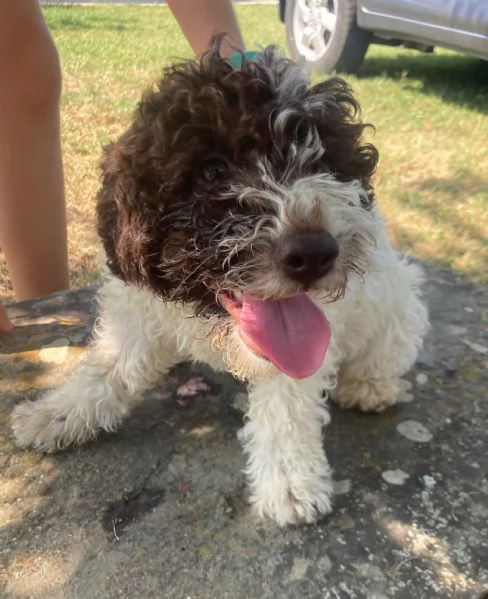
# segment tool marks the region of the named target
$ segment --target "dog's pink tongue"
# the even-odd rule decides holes
[[[330,342],[331,332],[329,323],[322,312],[310,299],[306,294],[301,294],[291,298],[277,301],[261,301],[244,294],[240,320],[241,336],[244,332],[243,341],[247,336],[259,350],[282,371],[293,378],[300,379],[310,376],[316,372],[322,363]]]

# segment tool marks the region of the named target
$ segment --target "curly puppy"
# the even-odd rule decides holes
[[[346,82],[334,77],[310,87],[298,67],[270,46],[236,70],[219,53],[218,39],[202,58],[167,68],[156,88],[145,93],[129,129],[105,151],[102,186],[98,198],[98,227],[112,275],[99,292],[100,316],[91,348],[71,379],[36,402],[23,402],[13,413],[13,427],[19,445],[48,453],[93,439],[101,429],[112,432],[145,392],[177,362],[191,358],[249,381],[249,408],[240,438],[246,454],[251,500],[259,514],[272,517],[280,524],[313,521],[331,510],[331,471],[322,446],[322,426],[330,421],[322,389],[328,390],[339,404],[368,411],[380,411],[396,402],[400,377],[412,366],[427,328],[427,312],[419,297],[420,273],[390,248],[381,216],[376,208],[372,180],[378,157],[376,149],[362,139],[365,126],[359,119],[359,108]]]

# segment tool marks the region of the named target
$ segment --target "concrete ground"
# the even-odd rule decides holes
[[[15,448],[9,426],[9,411],[25,397],[35,400],[43,389],[58,384],[70,370],[88,342],[95,311],[92,289],[68,292],[9,309],[17,327],[13,333],[0,337],[0,598],[5,599],[200,599],[209,598],[386,599],[480,598],[488,591],[488,371],[488,290],[466,282],[449,271],[428,264],[426,291],[433,327],[400,404],[381,415],[364,415],[332,408],[332,422],[324,432],[324,441],[337,484],[334,513],[317,525],[279,529],[273,522],[256,520],[248,506],[243,470],[244,460],[236,435],[242,421],[245,389],[231,378],[196,366],[184,365],[149,395],[118,432],[75,450],[46,457]],[[199,385],[201,393],[187,397]]]

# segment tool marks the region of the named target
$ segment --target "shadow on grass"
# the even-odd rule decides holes
[[[421,82],[420,92],[426,95],[439,97],[445,102],[465,107],[484,114],[488,114],[488,62],[462,55],[435,55],[422,55],[414,51],[406,51],[393,57],[373,55],[366,59],[358,74],[359,78],[370,78],[381,77],[393,80],[409,80]]]
[[[465,276],[477,283],[487,283],[486,266],[488,259],[488,240],[486,236],[484,213],[482,207],[488,203],[488,181],[469,170],[460,170],[457,176],[449,178],[429,178],[414,182],[398,195],[397,202],[401,211],[407,210],[414,214],[414,227],[410,227],[410,221],[394,221],[389,224],[397,244],[404,249],[424,259],[437,261],[448,267],[462,271]]]
[[[400,196],[400,202],[406,206],[410,207],[427,216],[433,221],[440,222],[445,229],[454,231],[460,228],[473,240],[479,241],[483,246],[488,247],[488,241],[486,235],[479,229],[449,210],[439,211],[437,204],[422,201],[422,195],[427,193],[430,197],[433,193],[442,195],[445,203],[448,207],[468,196],[475,196],[479,194],[484,194],[488,203],[488,182],[467,171],[463,171],[459,177],[450,179],[432,178],[424,180],[414,185],[413,189]]]
[[[49,19],[49,28],[53,31],[83,31],[94,30],[116,32],[123,32],[130,31],[133,27],[129,18],[117,17],[111,16],[109,20],[105,15],[98,15],[92,12],[82,11],[76,6],[63,6],[63,12],[58,14],[53,18]]]

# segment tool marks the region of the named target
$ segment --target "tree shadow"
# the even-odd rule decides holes
[[[486,304],[486,294],[475,304],[475,286],[460,284],[453,273],[428,265],[429,304],[437,317],[427,347],[436,360],[432,365],[422,361],[410,375],[413,401],[406,401],[379,415],[365,415],[332,407],[333,420],[325,432],[325,449],[345,492],[337,494],[333,513],[317,525],[280,528],[273,522],[260,522],[251,515],[244,483],[245,460],[236,436],[244,417],[235,404],[244,387],[230,376],[183,363],[161,384],[151,391],[117,432],[82,447],[49,457],[16,449],[6,419],[0,419],[0,458],[6,456],[0,484],[0,577],[0,596],[10,599],[72,597],[230,597],[326,597],[324,589],[334,589],[330,597],[347,598],[368,596],[477,598],[486,582],[486,460],[483,451],[488,405],[484,398],[486,372],[480,368],[465,378],[460,371],[446,383],[446,365],[471,366],[477,359],[466,344],[454,344],[451,336],[442,332],[454,313],[464,319],[458,322],[474,337],[478,324],[476,313],[464,311],[468,297],[481,311]],[[93,290],[82,290],[48,298],[41,307],[52,314],[90,308]],[[214,393],[178,402],[181,382],[202,372]],[[407,422],[422,423],[432,434],[431,441],[420,443],[398,433],[398,424]],[[6,415],[23,397],[6,393],[0,405]],[[407,474],[406,482],[397,485],[386,481],[385,472]],[[29,304],[17,316],[27,322]],[[33,318],[39,315],[39,303],[31,307]],[[418,373],[428,378],[427,384],[418,382]]]
[[[404,52],[400,51],[394,56],[380,56],[373,54],[367,56],[358,74],[358,78],[372,78],[379,77],[386,78],[396,81],[405,80],[413,80],[421,83],[420,92],[426,95],[441,98],[444,102],[464,107],[483,114],[488,114],[488,62],[460,54],[431,54],[425,55],[412,51],[405,50]]]
[[[65,32],[70,31],[86,31],[95,30],[117,32],[123,32],[132,30],[130,17],[122,14],[118,16],[111,15],[110,19],[104,16],[98,15],[96,12],[83,10],[83,6],[69,5],[63,5],[63,11],[56,14],[56,18],[49,19],[49,27],[52,32],[61,31]]]
[[[476,219],[473,215],[482,215],[483,211],[478,204],[488,202],[488,181],[468,170],[462,168],[457,177],[421,179],[410,183],[394,198],[402,214],[411,212],[414,219],[393,219],[389,224],[389,228],[399,247],[423,259],[437,262],[460,271],[477,282],[486,281],[486,265],[488,261],[488,241],[485,222]],[[410,226],[412,221],[417,226]]]
[[[10,467],[5,489],[24,503],[23,516],[0,528],[0,538],[8,549],[3,558],[5,571],[20,575],[0,583],[6,599],[23,599],[38,590],[36,597],[49,597],[60,584],[70,598],[95,596],[93,585],[107,584],[104,597],[131,596],[134,582],[147,584],[155,596],[186,596],[199,588],[200,596],[243,597],[256,596],[264,583],[279,597],[321,597],[324,583],[338,592],[330,597],[362,597],[364,589],[378,595],[409,599],[414,592],[421,597],[436,586],[444,596],[475,597],[480,585],[484,550],[471,529],[480,519],[472,514],[469,496],[470,482],[462,471],[462,459],[450,465],[456,485],[436,473],[437,487],[429,496],[434,505],[423,508],[424,477],[436,472],[448,475],[441,441],[455,444],[454,430],[431,446],[419,447],[394,435],[396,422],[426,415],[420,401],[374,416],[332,408],[333,420],[325,436],[327,452],[336,469],[336,477],[350,477],[351,491],[336,497],[333,514],[316,525],[280,528],[274,523],[255,520],[249,508],[242,470],[245,462],[236,435],[243,417],[228,401],[241,387],[231,377],[203,370],[216,394],[207,398],[195,397],[185,408],[177,404],[175,392],[179,383],[202,369],[188,364],[180,366],[163,390],[153,390],[116,434],[104,435],[97,442],[54,456],[39,456],[31,452],[9,451],[18,466]],[[411,475],[403,486],[380,484],[380,472],[388,463],[391,468],[404,467]],[[292,575],[302,563],[307,565],[307,576]],[[323,564],[330,568],[324,580]],[[468,414],[462,425],[469,429]],[[209,573],[208,555],[213,556]],[[345,572],[341,564],[352,564]],[[233,577],[222,576],[232,570]]]

